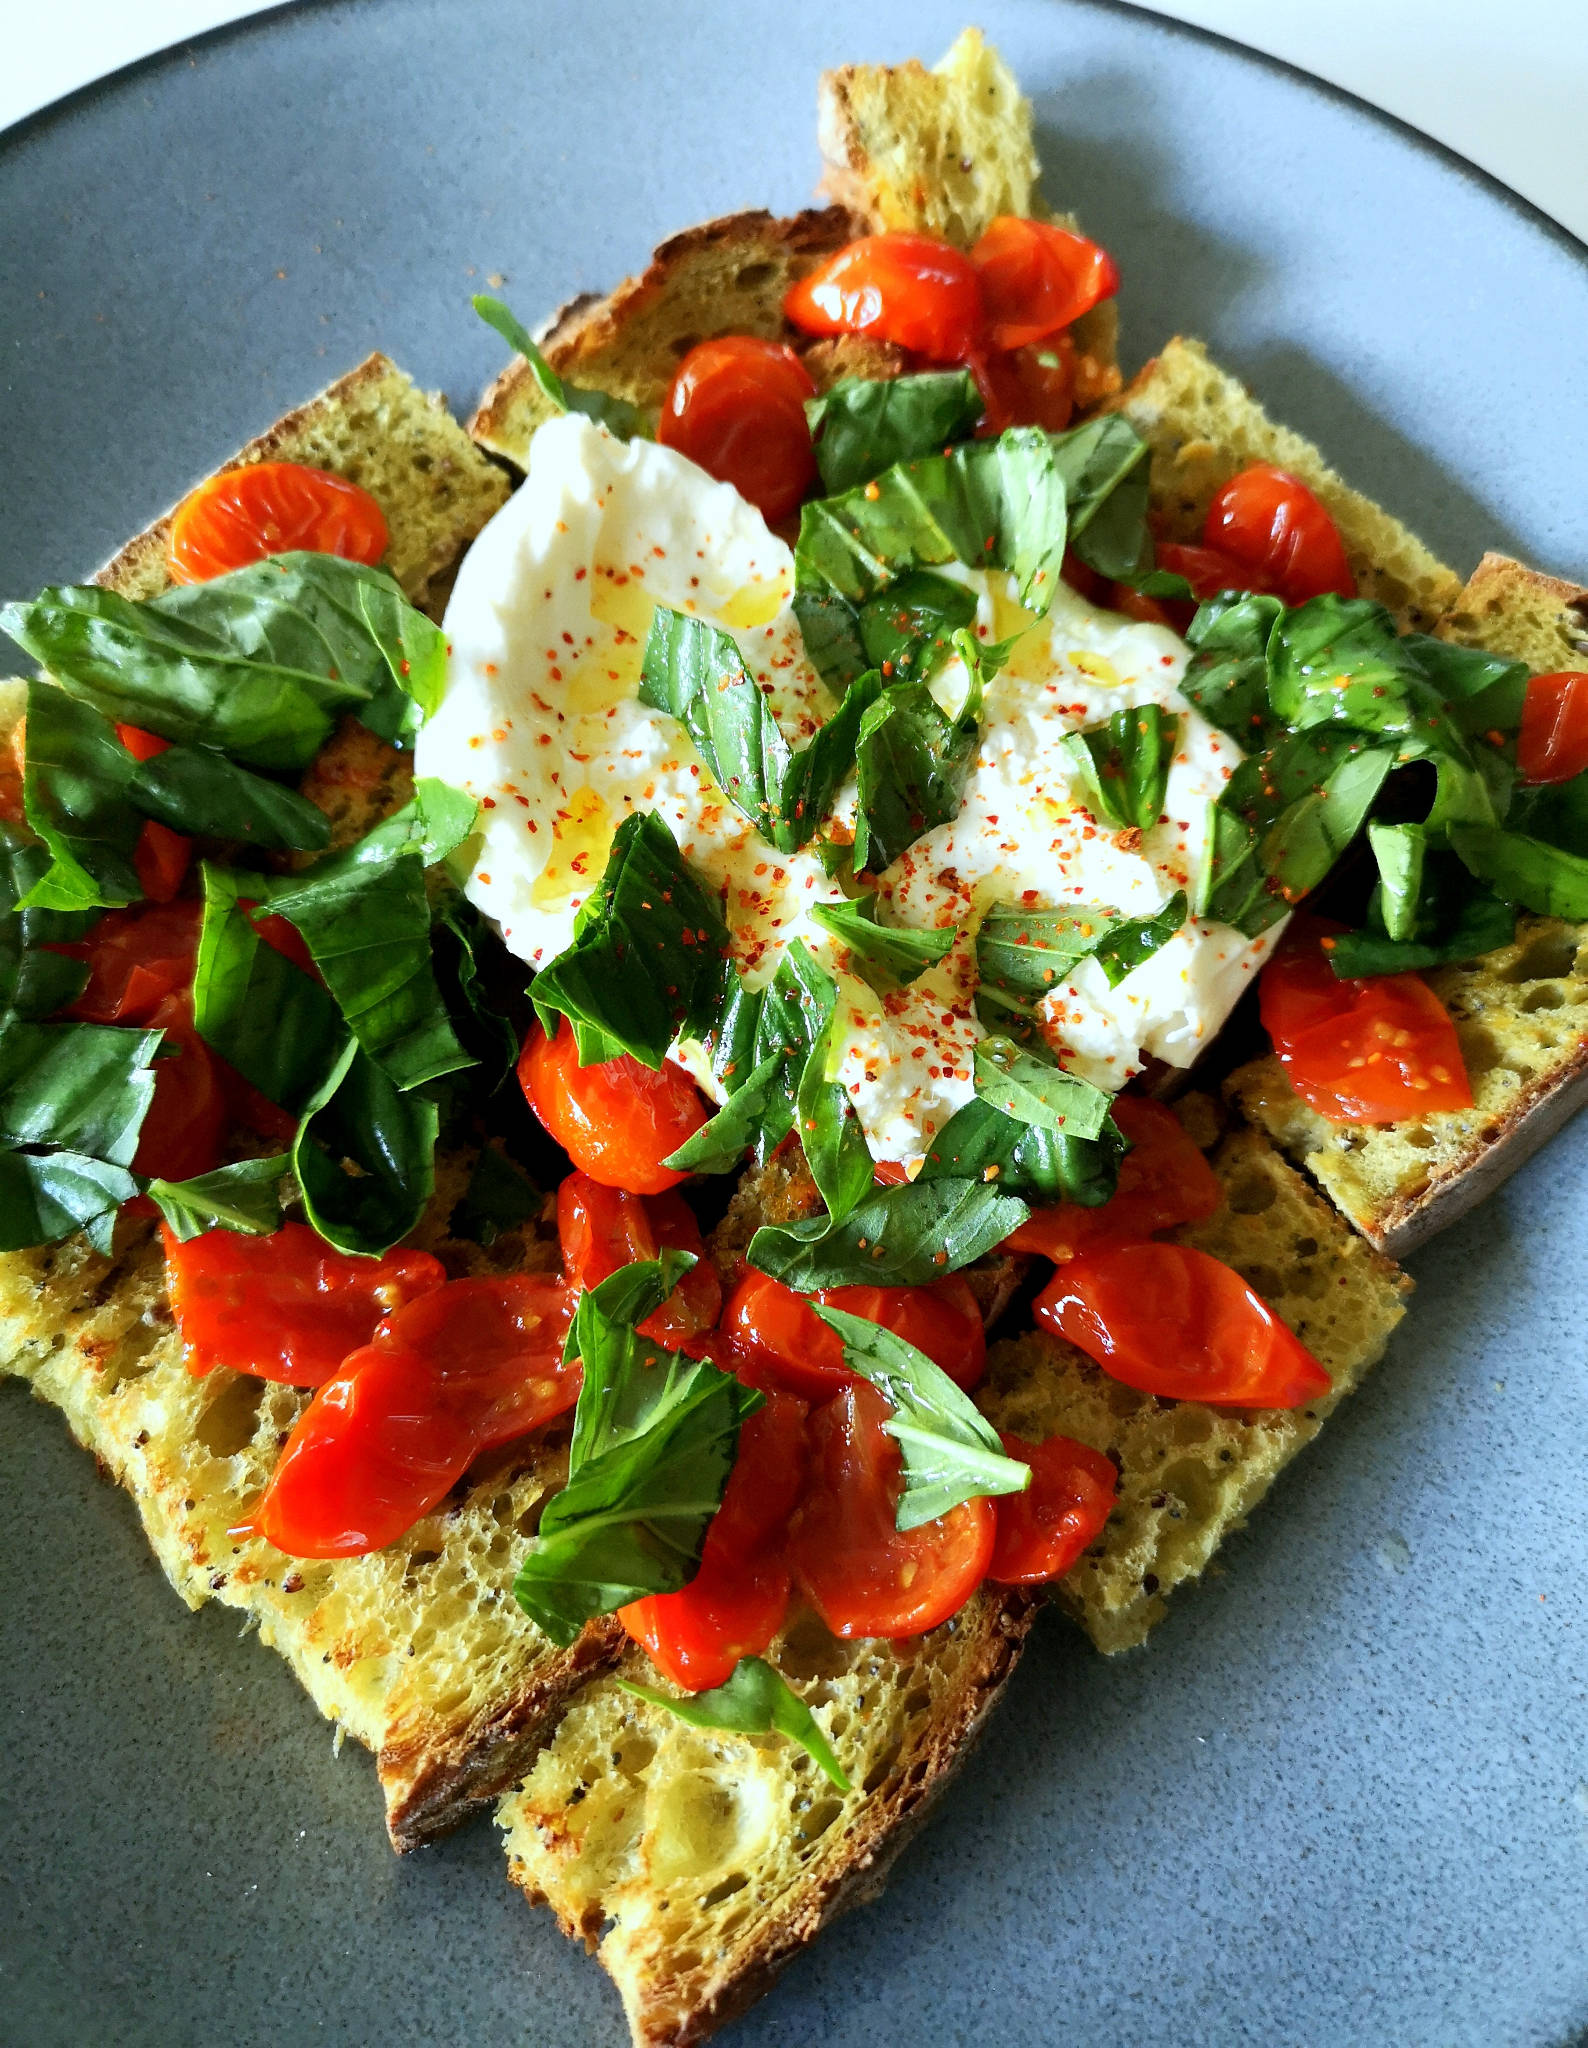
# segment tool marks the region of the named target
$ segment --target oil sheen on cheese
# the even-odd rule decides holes
[[[809,917],[810,906],[844,896],[812,853],[777,854],[717,788],[681,724],[636,700],[641,660],[653,607],[663,603],[729,629],[792,743],[801,744],[831,712],[834,700],[806,659],[792,610],[793,556],[746,501],[675,452],[641,439],[623,443],[573,414],[535,434],[526,481],[479,536],[463,563],[444,623],[452,651],[446,698],[419,735],[415,765],[481,800],[481,840],[467,892],[521,959],[538,966],[569,944],[577,911],[600,880],[615,829],[634,809],[657,811],[725,913],[736,966],[753,986],[771,979],[784,947],[797,936],[838,980],[844,1033],[839,1071],[877,1158],[910,1162],[972,1093],[976,925],[999,902],[1037,909],[1084,903],[1145,916],[1195,884],[1206,852],[1209,806],[1242,756],[1177,693],[1187,649],[1172,631],[1095,608],[1062,585],[1046,620],[1020,611],[1002,574],[950,570],[978,594],[977,632],[992,640],[1026,627],[1011,659],[986,688],[982,742],[958,818],[918,839],[879,880],[882,921],[958,931],[953,951],[906,989],[881,997],[849,969],[848,951]],[[1217,1029],[1278,934],[1250,942],[1224,925],[1193,921],[1113,989],[1092,961],[1044,999],[1046,1035],[1069,1069],[1113,1090],[1152,1056],[1184,1068]],[[1092,819],[1061,738],[1120,710],[1154,701],[1179,714],[1179,742],[1159,823],[1143,833],[1116,833]],[[933,677],[933,694],[953,712],[968,686],[957,659]],[[674,1055],[720,1098],[702,1048],[685,1042]],[[853,784],[835,806],[839,821],[854,819]]]

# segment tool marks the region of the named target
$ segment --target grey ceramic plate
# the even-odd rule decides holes
[[[1565,2043],[1588,2024],[1588,1416],[1583,1377],[1588,1118],[1414,1263],[1420,1294],[1392,1354],[1143,1653],[1104,1663],[1059,1622],[1042,1629],[991,1732],[876,1908],[838,1928],[737,2031],[739,2041],[852,2048],[969,2042]],[[875,0],[861,7],[388,0],[290,9],[124,74],[0,142],[4,498],[0,591],[81,575],[244,437],[377,345],[466,406],[501,355],[465,302],[495,272],[526,316],[632,268],[665,232],[740,204],[800,205],[814,182],[813,85],[822,65],[946,48],[966,0]],[[0,1687],[6,1759],[0,1830],[0,2035],[22,2044],[608,2043],[620,2035],[618,2004],[598,1971],[510,1893],[489,1825],[399,1864],[384,1847],[368,1759],[343,1754],[281,1666],[219,1609],[189,1618],[165,1586],[130,1512],[49,1412],[0,1389]],[[1181,328],[1197,333],[1359,483],[1465,569],[1491,544],[1588,577],[1585,251],[1468,168],[1356,105],[1226,47],[1126,10],[987,0],[975,10],[1036,99],[1051,198],[1075,206],[1122,260],[1128,353]]]

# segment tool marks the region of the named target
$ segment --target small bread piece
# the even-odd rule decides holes
[[[376,353],[244,447],[223,470],[269,460],[290,461],[331,471],[363,487],[378,501],[388,521],[390,539],[385,564],[415,604],[432,609],[462,550],[509,494],[508,478],[474,446],[438,394],[425,394],[383,354]],[[134,599],[150,598],[169,586],[166,554],[170,512],[122,548],[95,580]]]
[[[1470,963],[1429,970],[1425,977],[1454,1020],[1474,1097],[1474,1107],[1381,1126],[1332,1124],[1301,1101],[1273,1056],[1247,1064],[1228,1078],[1227,1093],[1300,1164],[1372,1243],[1400,1257],[1484,1199],[1588,1100],[1588,924],[1524,915],[1513,943]],[[1491,553],[1485,556],[1439,626],[1440,636],[1528,663],[1537,673],[1580,664],[1588,647],[1588,590]]]
[[[1393,518],[1345,483],[1314,445],[1270,419],[1246,388],[1210,360],[1202,343],[1177,336],[1106,408],[1124,412],[1152,446],[1151,504],[1163,537],[1182,542],[1198,542],[1211,498],[1238,471],[1256,462],[1271,462],[1298,476],[1322,500],[1338,526],[1360,594],[1386,605],[1404,629],[1430,630],[1460,595],[1460,579]]]
[[[1205,1222],[1176,1234],[1236,1269],[1311,1350],[1334,1381],[1329,1395],[1300,1411],[1232,1410],[1144,1395],[1109,1378],[1073,1347],[1038,1330],[993,1346],[980,1404],[997,1426],[1034,1441],[1061,1432],[1111,1456],[1120,1469],[1119,1498],[1102,1536],[1058,1585],[1055,1595],[1103,1652],[1139,1645],[1164,1614],[1168,1593],[1204,1570],[1228,1532],[1240,1526],[1283,1469],[1378,1359],[1403,1313],[1412,1282],[1345,1226],[1257,1130],[1237,1129],[1223,1139],[1211,1161],[1225,1192],[1224,1206]]]
[[[523,1786],[500,1804],[512,1878],[534,1902],[551,1905],[565,1932],[593,1947],[621,1993],[636,2048],[690,2048],[749,2005],[832,1918],[879,1893],[895,1856],[966,1753],[1018,1659],[1035,1608],[1024,1595],[987,1588],[949,1623],[911,1642],[838,1641],[806,1613],[767,1654],[812,1709],[852,1785],[840,1794],[799,1746],[776,1735],[752,1737],[698,1729],[623,1691],[613,1676],[594,1681],[577,1696]],[[652,1686],[659,1684],[647,1660],[634,1651],[620,1674]]]

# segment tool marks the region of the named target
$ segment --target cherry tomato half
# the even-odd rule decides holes
[[[1231,559],[1245,570],[1235,587],[1272,589],[1291,606],[1329,592],[1354,597],[1355,583],[1339,532],[1326,508],[1302,481],[1270,464],[1258,463],[1238,473],[1215,494],[1204,521],[1203,544]]]
[[[994,436],[1016,425],[1038,426],[1052,433],[1067,427],[1075,404],[1074,351],[1067,335],[1060,335],[1038,347],[1023,348],[1011,353],[994,352],[973,356],[970,364],[987,410],[977,429],[978,437]]]
[[[294,1428],[253,1514],[240,1528],[258,1533],[291,1556],[318,1557],[361,1554],[388,1546],[441,1501],[479,1453],[563,1413],[577,1400],[580,1370],[561,1361],[572,1301],[560,1280],[514,1275],[450,1282],[400,1308],[320,1388]]]
[[[1309,1107],[1332,1122],[1377,1124],[1472,1107],[1473,1098],[1454,1024],[1422,977],[1408,973],[1361,979],[1339,979],[1327,962],[1330,929],[1317,919],[1297,918],[1260,978],[1260,1016],[1293,1089]]]
[[[990,1500],[975,1497],[936,1520],[902,1533],[895,1528],[902,1462],[898,1446],[882,1427],[892,1413],[882,1396],[867,1383],[857,1382],[832,1398],[810,1419],[811,1469],[805,1495],[791,1522],[788,1553],[797,1579],[828,1628],[839,1637],[888,1638],[915,1634],[939,1625],[963,1607],[985,1577],[995,1542],[996,1520]]]
[[[817,466],[804,406],[816,393],[813,381],[790,347],[739,334],[701,342],[682,359],[663,403],[657,439],[690,459],[713,476],[732,485],[774,525],[792,515],[816,478]]]
[[[1060,1266],[1033,1306],[1037,1318],[1088,1355],[1111,1377],[1144,1393],[1217,1405],[1291,1409],[1328,1392],[1329,1375],[1270,1308],[1232,1268],[1192,1246],[1155,1242],[1100,1246]]]
[[[1115,1099],[1112,1115],[1132,1147],[1121,1162],[1116,1190],[1106,1203],[1092,1208],[1066,1202],[1036,1211],[1006,1241],[1010,1250],[1037,1253],[1059,1262],[1103,1242],[1142,1239],[1179,1224],[1204,1219],[1218,1208],[1223,1197],[1220,1185],[1204,1155],[1169,1108],[1146,1097],[1123,1094]]]
[[[1005,1453],[1031,1466],[1032,1480],[1026,1492],[999,1496],[994,1501],[997,1530],[988,1576],[1001,1583],[1031,1583],[1063,1576],[1104,1529],[1117,1492],[1118,1472],[1109,1458],[1085,1445],[1059,1434],[1034,1445],[1008,1432],[999,1432]]]
[[[1271,593],[1271,586],[1264,574],[1220,549],[1201,545],[1161,541],[1155,547],[1156,565],[1161,569],[1184,576],[1195,600],[1204,601],[1227,589]]]
[[[155,1090],[141,1127],[131,1170],[144,1175],[178,1182],[210,1171],[221,1163],[221,1144],[229,1119],[222,1064],[199,1034],[194,1022],[191,989],[170,992],[155,1008],[146,1021],[166,1033],[154,1063]]]
[[[1588,768],[1588,672],[1560,672],[1534,676],[1529,681],[1523,707],[1518,748],[1518,767],[1523,781],[1533,784],[1552,784],[1570,780]]]
[[[813,1300],[880,1324],[924,1352],[968,1392],[985,1374],[985,1334],[975,1297],[961,1274],[921,1287],[855,1286],[821,1291],[813,1297],[801,1294],[752,1269],[732,1296],[724,1312],[722,1329],[730,1350],[756,1384],[776,1384],[819,1401],[854,1383],[843,1361],[842,1339],[814,1312]]]
[[[719,1509],[708,1529],[697,1575],[678,1593],[650,1596],[618,1610],[620,1621],[665,1676],[691,1691],[725,1683],[740,1657],[762,1653],[782,1626],[788,1610],[791,1579],[781,1548],[787,1521],[800,1494],[805,1460],[805,1403],[776,1388],[768,1390],[766,1404],[742,1425],[738,1455]]]
[[[88,962],[89,978],[80,996],[67,1008],[66,1015],[83,1021],[133,1025],[150,1023],[160,1005],[170,994],[191,988],[203,911],[200,901],[184,901],[164,905],[134,906],[105,913],[82,939],[53,949]]]
[[[858,238],[791,287],[784,300],[785,318],[804,332],[821,336],[856,333],[891,342],[938,362],[963,361],[984,339],[986,319],[981,282],[970,259],[947,243],[918,233],[886,233]]]
[[[993,346],[1004,351],[1019,350],[1058,334],[1098,303],[1118,293],[1119,275],[1113,258],[1096,243],[1064,227],[1015,216],[1000,216],[992,221],[971,252],[971,260],[980,277]]]
[[[628,1263],[655,1259],[663,1246],[694,1253],[698,1261],[660,1308],[637,1326],[641,1336],[676,1350],[684,1339],[715,1327],[722,1308],[722,1284],[713,1263],[706,1257],[697,1220],[686,1200],[675,1192],[643,1197],[607,1186],[578,1171],[564,1179],[558,1190],[558,1230],[566,1278],[576,1293],[593,1287]]]
[[[573,1029],[561,1018],[553,1039],[536,1023],[527,1038],[518,1063],[518,1077],[531,1108],[576,1167],[604,1185],[646,1195],[659,1194],[681,1183],[687,1176],[661,1163],[709,1119],[709,1111],[694,1083],[682,1069],[669,1061],[655,1071],[629,1056],[581,1067]]]
[[[170,1298],[189,1370],[201,1377],[220,1364],[242,1373],[299,1386],[317,1387],[337,1372],[347,1355],[370,1343],[384,1317],[444,1285],[446,1272],[435,1256],[419,1250],[396,1250],[377,1260],[337,1253],[306,1224],[289,1222],[269,1236],[252,1236],[218,1228],[181,1243],[164,1227]]]
[[[173,512],[167,546],[167,571],[175,584],[205,581],[277,553],[297,550],[332,554],[373,565],[385,555],[390,535],[381,508],[370,494],[341,476],[295,463],[276,461],[248,465],[218,474],[198,486]]]

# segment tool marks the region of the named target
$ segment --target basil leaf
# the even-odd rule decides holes
[[[951,719],[938,705],[923,682],[909,681],[885,687],[861,718],[855,754],[858,784],[858,805],[853,852],[854,870],[882,872],[925,832],[958,816],[965,785],[979,748],[982,695],[981,673],[972,667],[968,694],[958,714]]]
[[[974,622],[978,603],[973,592],[926,569],[906,573],[862,606],[857,614],[860,639],[866,662],[891,681],[924,680],[953,653],[956,634]]]
[[[1030,910],[1016,904],[996,904],[984,917],[977,936],[978,1014],[991,1030],[1024,1040],[1037,1029],[1037,1013],[1044,998],[1071,977],[1082,961],[1095,957],[1111,987],[1116,986],[1183,927],[1189,906],[1185,891],[1178,891],[1152,917],[1128,918],[1113,910],[1087,904],[1052,910]]]
[[[991,1036],[976,1043],[973,1058],[976,1093],[1009,1118],[1037,1129],[1084,1139],[1096,1139],[1108,1121],[1112,1099],[1104,1090],[1021,1048],[1009,1039]]]
[[[1425,828],[1415,823],[1387,824],[1374,821],[1367,826],[1367,835],[1379,872],[1377,908],[1385,937],[1395,941],[1410,940],[1415,934],[1422,891],[1427,839]]]
[[[95,919],[92,912],[63,913],[19,906],[52,864],[47,848],[25,839],[0,820],[0,1011],[10,1010],[28,1021],[45,1018],[75,1000],[87,982],[87,963],[46,949],[51,944],[75,942]]]
[[[810,917],[849,949],[851,968],[878,993],[889,993],[916,980],[928,968],[940,962],[952,948],[958,933],[954,927],[920,930],[877,923],[875,891],[854,899],[811,906]]]
[[[23,898],[25,907],[64,911],[122,906],[144,895],[132,858],[142,823],[127,797],[136,764],[107,719],[48,682],[35,679],[28,684],[23,783],[26,818],[52,856],[50,866]]]
[[[568,1485],[547,1504],[535,1543],[515,1579],[514,1594],[530,1618],[559,1645],[571,1645],[586,1621],[649,1594],[677,1591],[695,1574],[708,1525],[717,1511],[736,1456],[741,1423],[764,1399],[732,1375],[639,1339],[633,1326],[670,1293],[682,1262],[676,1253],[671,1261],[624,1269],[581,1297],[568,1341],[582,1361],[583,1379],[576,1411]]]
[[[200,1037],[272,1102],[293,1113],[301,1112],[317,1095],[349,1039],[334,999],[320,983],[261,939],[242,903],[243,890],[265,887],[259,879],[232,874],[206,863],[203,870],[205,905],[193,982],[194,1018]]]
[[[1159,822],[1178,736],[1179,719],[1153,702],[1114,713],[1106,723],[1067,737],[1066,750],[1082,772],[1099,817],[1123,828],[1149,829]]]
[[[805,405],[824,493],[837,494],[863,484],[894,464],[938,451],[972,433],[985,407],[971,371],[957,368],[886,379],[845,378]]]
[[[281,1227],[280,1183],[289,1170],[289,1156],[282,1154],[230,1164],[177,1183],[154,1177],[144,1187],[179,1243],[213,1229],[222,1228],[250,1235],[270,1235]]]
[[[439,1126],[438,1105],[419,1090],[403,1094],[353,1040],[347,1037],[335,1065],[304,1109],[290,1155],[309,1223],[334,1247],[346,1253],[379,1256],[415,1228],[434,1189],[434,1148]],[[358,1171],[346,1173],[342,1162],[349,1160]]]
[[[1497,895],[1538,914],[1578,921],[1588,918],[1588,856],[1572,853],[1523,834],[1483,827],[1457,826],[1449,834],[1451,846],[1468,870]]]
[[[1266,874],[1275,882],[1286,903],[1294,903],[1322,881],[1361,828],[1393,764],[1393,756],[1384,748],[1348,754],[1331,771],[1323,784],[1286,806],[1263,840],[1258,854]]]
[[[756,1140],[775,1105],[780,1104],[787,1129],[788,1101],[785,1083],[787,1056],[779,1051],[758,1064],[710,1120],[662,1162],[677,1172],[716,1174],[735,1170]]]
[[[829,1217],[809,1218],[788,1226],[763,1226],[752,1238],[747,1254],[748,1263],[802,1293],[855,1284],[924,1285],[968,1265],[1001,1242],[1030,1215],[1027,1205],[984,1181],[923,1175],[913,1183],[877,1189],[835,1226]]]
[[[1147,522],[1150,451],[1147,443],[1124,413],[1103,414],[1051,439],[1055,461],[1065,486],[1069,544],[1081,560],[1103,577],[1139,587],[1154,580],[1154,550]],[[1183,579],[1170,578],[1159,594],[1179,595]]]
[[[113,719],[132,723],[167,738],[212,747],[257,768],[294,770],[306,766],[344,710],[359,712],[392,694],[392,676],[382,643],[371,630],[362,604],[367,591],[381,592],[392,607],[407,606],[398,587],[385,572],[332,555],[302,552],[274,556],[208,581],[174,588],[139,602],[97,586],[47,588],[35,601],[0,608],[1,627],[74,695]]]
[[[1361,978],[1426,969],[1471,960],[1512,942],[1515,935],[1517,908],[1477,886],[1451,855],[1429,855],[1414,935],[1404,940],[1391,939],[1371,916],[1367,929],[1339,935],[1328,955],[1332,970],[1342,978]],[[1439,873],[1438,862],[1449,864],[1459,876],[1460,887],[1445,885],[1429,890],[1428,878]]]
[[[95,1250],[109,1256],[115,1219],[121,1205],[138,1194],[137,1183],[124,1167],[73,1151],[59,1151],[45,1155],[13,1151],[0,1152],[0,1251],[19,1250],[56,1241],[82,1229]]]
[[[1392,616],[1378,603],[1326,594],[1284,613],[1276,625],[1269,645],[1271,706],[1276,716],[1295,731],[1320,723],[1346,724],[1360,731],[1395,733],[1410,731],[1422,711],[1443,708],[1412,652],[1398,636]]]
[[[506,1231],[515,1229],[541,1215],[546,1199],[525,1171],[496,1144],[488,1141],[482,1147],[464,1194],[453,1209],[449,1223],[449,1233],[488,1248]]]
[[[563,380],[551,367],[540,348],[504,303],[486,295],[472,296],[472,309],[507,342],[508,346],[523,356],[540,390],[560,413],[577,412],[608,428],[617,438],[651,437],[643,411],[628,401],[597,390],[583,388]]]
[[[1588,855],[1588,770],[1562,783],[1524,787],[1517,792],[1504,818],[1508,828],[1575,854]]]
[[[477,949],[485,934],[482,916],[460,892],[443,902],[432,935],[438,976],[449,1013],[481,1071],[478,1079],[485,1093],[493,1093],[513,1070],[521,1050],[521,1029],[494,998],[481,976]]]
[[[1006,1115],[991,1102],[979,1096],[961,1107],[931,1142],[918,1180],[950,1179],[995,1182],[1003,1193],[1022,1195],[1044,1205],[1064,1201],[1088,1207],[1101,1205],[1116,1191],[1119,1163],[1127,1146],[1111,1115],[1094,1140],[1063,1132],[1042,1130]]]
[[[842,1339],[845,1365],[876,1387],[895,1412],[883,1426],[901,1447],[905,1483],[897,1506],[896,1527],[904,1532],[940,1518],[970,1499],[1018,1493],[1030,1487],[1031,1467],[1004,1454],[998,1435],[944,1370],[917,1348],[880,1324],[815,1302],[815,1311]]]
[[[163,1036],[162,1032],[79,1022],[34,1023],[0,1017],[0,1144],[15,1147],[52,1145],[93,1156],[117,1167],[130,1167],[155,1086],[153,1063]]]
[[[386,666],[392,688],[382,692],[360,713],[361,722],[387,741],[404,740],[439,707],[447,680],[447,644],[443,628],[407,602],[395,585],[372,581],[359,585],[358,600],[361,614]]]
[[[683,1150],[699,1143],[701,1151],[692,1157],[722,1157],[741,1132],[751,1131],[755,1162],[762,1164],[793,1127],[801,1085],[828,1013],[820,999],[831,981],[797,941],[799,970],[791,949],[780,962],[770,985],[753,992],[736,976],[709,1035],[713,1069],[730,1095],[724,1109]],[[741,1108],[736,1106],[741,1091],[753,1098]]]
[[[477,800],[436,778],[423,777],[415,782],[412,798],[405,805],[381,821],[354,844],[316,863],[312,872],[315,879],[363,865],[384,863],[406,852],[417,855],[424,866],[432,866],[452,855],[473,831],[479,808]]]
[[[1262,747],[1279,728],[1268,699],[1268,651],[1275,625],[1287,608],[1278,597],[1252,593],[1219,596],[1200,605],[1185,635],[1194,651],[1179,686],[1182,694],[1216,727],[1235,738],[1247,753]]]
[[[1402,637],[1402,647],[1412,654],[1424,676],[1443,699],[1462,731],[1470,736],[1496,731],[1508,735],[1518,730],[1530,672],[1526,663],[1414,632]]]
[[[724,1684],[690,1695],[674,1695],[628,1680],[618,1679],[620,1688],[695,1727],[724,1729],[745,1734],[779,1733],[803,1747],[837,1790],[848,1793],[851,1784],[809,1708],[772,1667],[761,1657],[742,1657]]]
[[[836,1067],[834,1038],[837,1006],[837,983],[812,957],[802,941],[796,940],[786,951],[778,973],[787,970],[798,997],[809,1050],[800,1071],[795,1098],[799,1132],[808,1167],[833,1221],[842,1220],[874,1185],[874,1165],[863,1129],[846,1090],[828,1070]]]
[[[176,831],[238,842],[270,851],[316,851],[328,845],[330,821],[312,802],[295,791],[248,771],[210,749],[175,744],[135,766],[127,794],[141,812]]]
[[[584,907],[579,930],[571,945],[537,973],[530,994],[547,1032],[555,1031],[557,1016],[567,1016],[574,1028],[582,1065],[625,1051],[657,1070],[675,1036],[700,1036],[716,1018],[727,972],[728,936],[715,899],[707,895],[688,868],[666,823],[656,813],[633,813],[619,825],[601,882]]]

